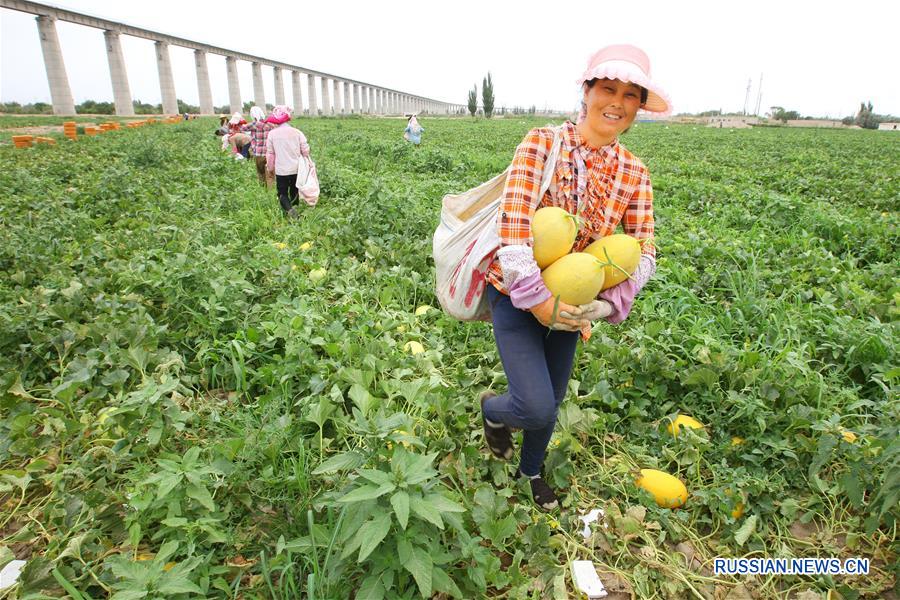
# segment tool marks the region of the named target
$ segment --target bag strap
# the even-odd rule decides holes
[[[554,136],[550,150],[544,163],[541,180],[541,184],[538,202],[542,199],[544,195],[550,187],[555,171],[556,164],[559,156],[562,138],[562,125],[554,128]]]

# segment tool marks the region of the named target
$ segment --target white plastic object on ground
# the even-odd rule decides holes
[[[605,514],[602,509],[592,509],[588,514],[579,516],[579,519],[584,522],[584,527],[581,533],[585,539],[589,538],[591,534],[590,523],[597,522],[599,517],[603,517]]]
[[[15,584],[22,570],[26,564],[26,561],[22,560],[11,560],[0,572],[0,590],[10,587]]]
[[[607,597],[607,592],[600,579],[594,566],[593,562],[585,560],[577,560],[572,563],[573,578],[579,591],[587,595],[590,600]]]

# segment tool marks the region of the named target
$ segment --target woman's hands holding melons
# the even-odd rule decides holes
[[[565,311],[560,310],[560,316],[568,319],[576,318],[585,321],[592,322],[610,315],[613,311],[613,307],[608,301],[599,299],[576,307],[579,314],[574,315]]]
[[[586,322],[581,316],[581,308],[559,301],[558,306],[556,297],[551,297],[543,302],[531,308],[530,311],[541,324],[553,330],[572,331],[570,332],[581,331]],[[556,314],[554,319],[554,310],[556,310]]]

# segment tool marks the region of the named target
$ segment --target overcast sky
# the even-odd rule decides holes
[[[876,112],[900,115],[900,30],[900,1],[866,3],[757,0],[753,3],[577,0],[568,2],[431,0],[406,1],[306,0],[295,2],[245,2],[193,0],[117,1],[105,0],[66,0],[50,4],[149,29],[441,100],[465,104],[468,89],[490,71],[495,85],[496,105],[573,109],[581,96],[575,82],[593,51],[609,43],[633,43],[643,48],[651,58],[653,75],[670,93],[677,112],[743,110],[748,80],[752,80],[749,109],[755,109],[759,77],[763,74],[761,112],[776,104],[809,115],[838,117],[855,114],[862,100],[872,100]],[[0,9],[0,101],[50,101],[36,25],[32,15]],[[102,31],[62,22],[56,24],[75,101],[113,99]],[[154,103],[161,101],[155,57],[150,41],[122,36],[132,98]],[[192,51],[172,46],[171,52],[177,95],[191,104],[199,103]],[[214,103],[222,106],[228,99],[224,57],[208,56]],[[238,63],[243,100],[252,99],[250,64]],[[275,100],[271,69],[264,68],[267,101]],[[290,77],[285,77],[286,96],[290,102]]]

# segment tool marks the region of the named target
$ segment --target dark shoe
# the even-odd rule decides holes
[[[488,424],[483,414],[483,406],[485,401],[489,398],[497,396],[493,392],[487,391],[481,394],[479,399],[482,410],[482,415],[485,440],[492,454],[497,458],[503,460],[509,460],[513,455],[513,448],[510,429],[505,425],[495,427]]]
[[[517,470],[517,478],[522,477],[528,478],[530,483],[533,499],[538,508],[545,511],[551,511],[559,507],[558,499],[555,493],[552,489],[541,476],[530,478],[522,474],[521,471]]]
[[[295,208],[292,207],[287,213],[286,212],[288,218],[294,220],[299,219],[299,215]]]

